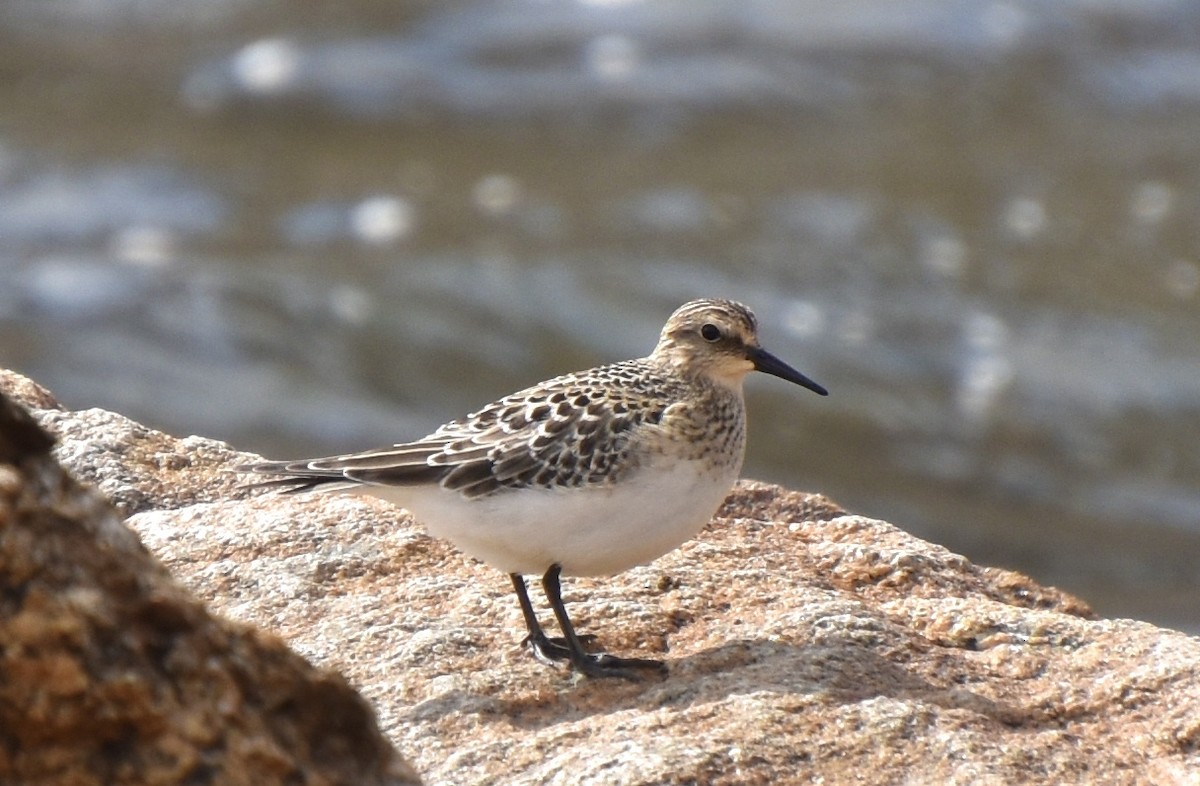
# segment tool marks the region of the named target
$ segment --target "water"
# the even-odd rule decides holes
[[[1200,6],[1184,2],[798,3],[538,2],[419,5],[195,2],[8,2],[0,15],[0,360],[40,380],[72,407],[106,406],[177,434],[202,433],[276,457],[362,448],[413,435],[545,376],[647,352],[665,316],[682,301],[701,294],[740,297],[759,312],[767,347],[833,391],[821,400],[766,378],[750,381],[751,431],[747,474],[829,494],[852,509],[885,518],[984,563],[1011,567],[1083,595],[1104,615],[1134,616],[1200,632],[1200,229]]]

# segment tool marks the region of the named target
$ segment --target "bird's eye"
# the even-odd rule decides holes
[[[706,341],[715,342],[721,338],[721,332],[718,327],[710,323],[703,325],[700,331],[701,335]]]

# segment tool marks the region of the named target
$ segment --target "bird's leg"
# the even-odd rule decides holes
[[[555,563],[543,577],[543,588],[563,632],[564,644],[559,646],[566,650],[568,659],[576,670],[589,677],[613,676],[636,680],[642,678],[637,669],[655,670],[661,673],[667,671],[663,661],[644,659],[622,658],[603,653],[592,654],[584,650],[571,622],[562,600],[560,582],[561,566]],[[526,611],[527,625],[532,615],[532,610],[525,595],[522,606]],[[517,595],[523,596],[524,580]]]
[[[571,653],[563,640],[558,640],[546,636],[539,623],[528,596],[527,587],[523,577],[517,573],[511,573],[510,577],[517,595],[528,632],[523,644],[528,645],[538,660],[550,665],[557,661],[571,661]]]

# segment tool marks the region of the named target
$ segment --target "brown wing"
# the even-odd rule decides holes
[[[270,462],[247,467],[248,471],[285,477],[267,483],[296,491],[345,488],[360,484],[402,486],[435,483],[473,498],[522,487],[563,488],[610,483],[633,466],[628,457],[631,443],[638,428],[659,423],[663,413],[660,397],[647,396],[641,387],[646,377],[645,361],[629,361],[575,375],[566,375],[501,399],[459,421],[450,422],[421,440],[366,452],[298,462]]]

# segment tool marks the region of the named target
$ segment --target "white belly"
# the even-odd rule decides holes
[[[695,535],[709,521],[736,481],[737,467],[717,476],[698,462],[681,461],[669,468],[659,467],[624,478],[617,486],[554,490],[536,489],[508,492],[473,500],[437,487],[408,488],[364,486],[357,492],[375,496],[410,510],[431,535],[447,539],[468,554],[508,573],[543,574],[552,564],[561,564],[564,575],[586,576],[614,574],[657,558]]]

